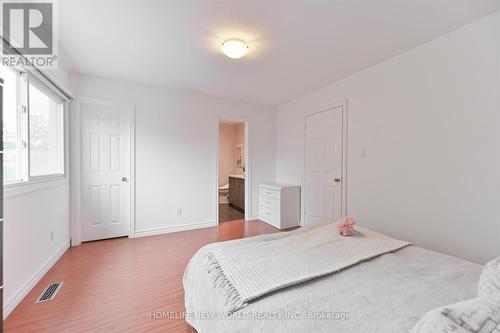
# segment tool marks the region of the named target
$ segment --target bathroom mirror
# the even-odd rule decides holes
[[[235,148],[235,155],[236,167],[239,168],[243,168],[245,167],[244,158],[244,145],[242,144],[237,144]]]

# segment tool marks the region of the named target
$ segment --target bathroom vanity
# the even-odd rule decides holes
[[[230,175],[229,178],[229,205],[235,209],[244,212],[245,208],[245,180],[244,176],[240,175]]]

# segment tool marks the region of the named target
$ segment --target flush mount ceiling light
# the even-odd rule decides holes
[[[233,38],[225,41],[221,44],[221,49],[223,53],[227,56],[231,58],[236,59],[240,58],[247,54],[249,48],[247,44],[242,40],[240,39]]]

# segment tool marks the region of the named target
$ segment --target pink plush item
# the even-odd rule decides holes
[[[353,218],[348,216],[340,217],[337,221],[337,230],[338,234],[345,236],[351,236],[353,233],[356,222]]]

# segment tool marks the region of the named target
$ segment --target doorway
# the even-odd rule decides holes
[[[133,192],[134,177],[133,166],[134,147],[133,132],[133,106],[125,103],[92,99],[80,99],[79,104],[79,109],[81,120],[81,241],[89,241],[126,236],[130,235],[133,218],[134,197]]]
[[[339,104],[327,109],[306,116],[305,164],[305,171],[304,219],[305,225],[334,222],[346,213],[346,130],[347,126],[346,117],[346,104]]]
[[[220,119],[218,126],[218,222],[221,223],[245,219],[246,201],[247,166],[246,145],[246,126],[244,122],[227,120]]]

